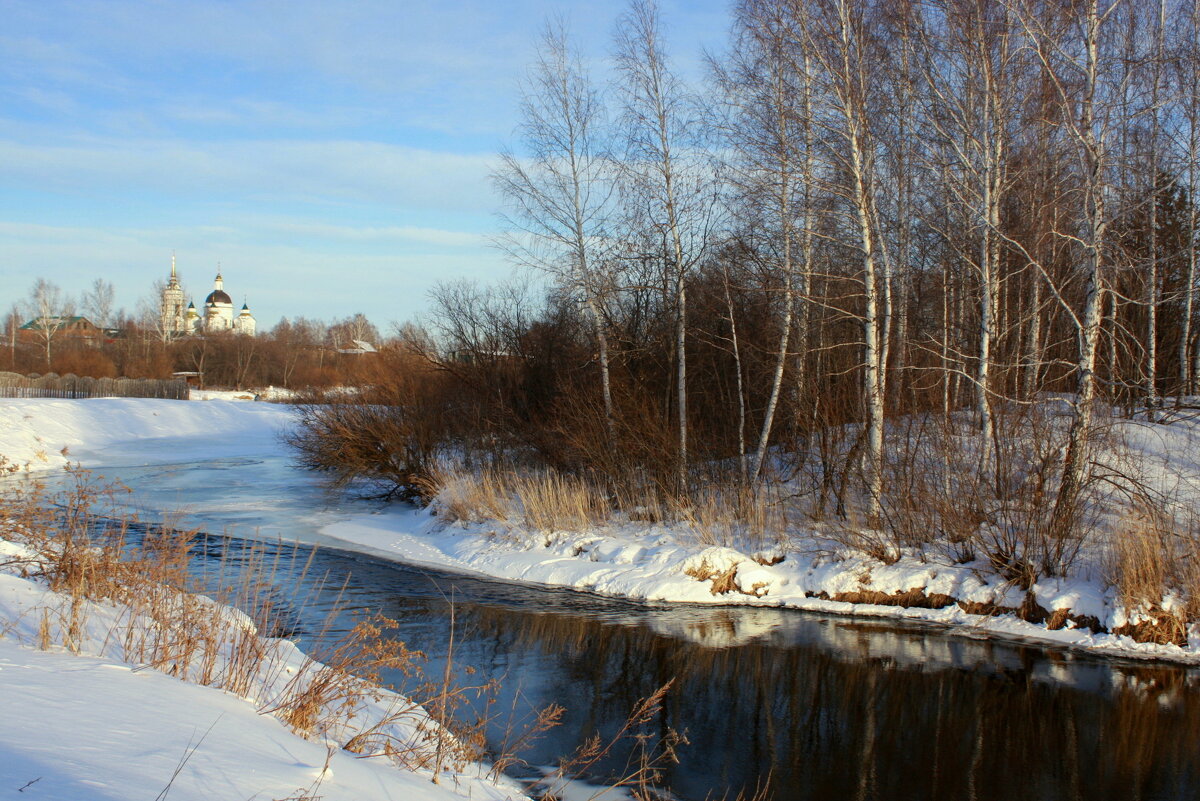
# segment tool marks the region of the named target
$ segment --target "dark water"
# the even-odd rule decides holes
[[[689,742],[663,777],[672,794],[687,801],[735,795],[769,781],[775,799],[963,800],[968,799],[1200,799],[1200,669],[1114,662],[1036,648],[947,635],[934,629],[764,609],[665,608],[435,573],[321,546],[306,573],[300,569],[311,546],[303,545],[299,561],[282,560],[272,588],[285,610],[281,626],[309,649],[319,649],[327,615],[345,588],[336,628],[350,628],[356,611],[380,612],[399,622],[395,636],[428,655],[427,675],[441,676],[449,644],[453,608],[455,643],[452,663],[459,682],[476,685],[495,678],[501,690],[489,712],[500,716],[487,730],[493,748],[502,743],[509,716],[558,702],[568,709],[563,722],[524,756],[533,764],[550,764],[594,733],[612,735],[638,700],[673,680],[665,705],[646,733],[685,732]],[[143,453],[110,453],[104,472],[138,490],[136,500],[150,516],[187,499],[191,522],[215,533],[236,526],[239,533],[321,542],[320,526],[363,507],[324,496],[312,476],[292,469],[281,453],[231,454],[226,458],[149,465]],[[242,540],[207,537],[197,571],[240,559]],[[598,767],[599,774],[621,770],[628,747]],[[411,688],[414,680],[391,674],[396,689]],[[459,711],[465,721],[484,710],[465,708]]]
[[[1111,662],[1023,646],[946,636],[935,631],[783,611],[658,607],[433,573],[351,554],[321,551],[300,583],[298,566],[280,570],[277,590],[297,598],[322,575],[326,586],[288,621],[304,645],[317,646],[317,634],[343,585],[349,608],[338,618],[349,627],[355,611],[378,611],[400,622],[394,635],[429,655],[428,673],[440,677],[449,642],[451,598],[455,621],[454,667],[463,684],[497,679],[502,687],[491,711],[504,712],[488,731],[493,745],[502,740],[511,709],[526,710],[556,702],[567,706],[565,721],[525,756],[534,764],[550,764],[595,732],[612,735],[637,701],[672,680],[673,686],[649,733],[684,731],[690,742],[664,774],[665,784],[681,799],[719,798],[769,781],[776,799],[1200,799],[1200,672],[1173,667]],[[620,770],[629,750],[624,747],[599,772]],[[402,690],[412,682],[398,675],[387,677]]]

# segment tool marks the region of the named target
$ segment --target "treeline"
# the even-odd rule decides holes
[[[596,475],[610,487],[642,482],[682,497],[714,478],[750,485],[808,470],[822,493],[853,485],[869,521],[892,515],[906,487],[919,478],[912,436],[896,437],[888,420],[977,432],[971,464],[990,494],[1014,492],[1035,456],[1043,466],[1041,522],[1058,542],[1077,522],[1079,495],[1093,477],[1087,453],[1100,400],[1150,412],[1195,391],[1200,365],[1196,300],[1200,134],[1200,5],[1182,0],[1060,3],[1031,0],[744,0],[735,5],[727,54],[708,57],[706,85],[698,89],[674,73],[655,6],[639,0],[619,20],[608,74],[595,76],[559,26],[549,26],[525,84],[519,142],[494,176],[512,223],[505,244],[515,260],[550,277],[551,291],[452,283],[437,289],[431,342],[415,342],[455,384],[463,420],[556,468]],[[1039,456],[1028,401],[1063,392],[1068,424],[1041,430],[1061,451]],[[1034,449],[1015,460],[1012,443],[1020,438]]]
[[[175,371],[199,373],[195,380],[200,386],[235,389],[277,387],[302,391],[376,383],[380,367],[374,353],[358,353],[354,339],[376,346],[382,342],[378,329],[360,313],[331,323],[301,318],[280,320],[274,327],[253,337],[227,332],[185,337],[166,336],[154,321],[156,311],[133,318],[118,310],[105,318],[83,304],[77,310],[110,324],[82,330],[51,324],[20,330],[37,307],[31,303],[26,309],[14,309],[6,318],[4,347],[0,351],[0,369],[23,374],[57,374],[96,378],[169,379]],[[44,316],[50,320],[72,316],[77,307],[61,302]],[[32,296],[36,299],[39,288],[44,292],[47,282],[39,281]]]

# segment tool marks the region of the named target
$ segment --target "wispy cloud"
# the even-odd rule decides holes
[[[490,154],[450,153],[376,142],[348,141],[248,141],[194,142],[167,140],[93,139],[75,144],[42,144],[0,139],[0,181],[12,185],[70,188],[110,193],[116,191],[149,191],[169,196],[221,193],[227,201],[248,196],[266,198],[310,196],[412,207],[478,212],[494,207],[486,178],[495,158]]]
[[[218,259],[227,264],[233,294],[244,294],[267,323],[281,315],[338,316],[361,310],[380,320],[405,318],[419,311],[433,281],[461,276],[495,277],[507,271],[503,257],[484,242],[496,226],[494,198],[487,177],[517,118],[517,88],[545,17],[565,13],[590,64],[601,61],[626,0],[452,0],[356,0],[352,3],[300,0],[0,0],[0,269],[0,301],[15,299],[38,274],[75,290],[101,275],[114,281],[129,307],[165,269],[173,248],[194,287],[205,287]],[[681,43],[677,56],[696,49],[698,25],[719,38],[727,0],[664,0],[664,10]]]
[[[343,226],[307,221],[268,223],[263,227],[286,234],[352,242],[386,243],[390,242],[432,245],[458,248],[485,246],[488,242],[487,236],[479,233],[414,226],[381,226],[377,227]]]

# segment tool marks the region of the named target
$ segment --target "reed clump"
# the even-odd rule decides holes
[[[1114,628],[1114,633],[1128,635],[1139,641],[1187,646],[1189,625],[1200,619],[1200,539],[1194,523],[1180,523],[1164,509],[1140,505],[1122,519],[1111,540],[1106,569],[1108,582],[1116,588],[1127,622]]]
[[[665,495],[652,486],[610,491],[596,481],[552,470],[489,469],[450,469],[437,472],[424,492],[434,498],[434,510],[446,521],[475,523],[493,521],[516,523],[536,532],[584,532],[602,524],[625,521],[648,523],[677,523],[701,545],[747,545],[758,547],[780,541],[788,524],[785,504],[777,489],[769,487],[708,486],[684,498]]]

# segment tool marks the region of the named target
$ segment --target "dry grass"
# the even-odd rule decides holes
[[[761,547],[781,541],[787,528],[786,506],[776,491],[769,488],[706,486],[685,499],[667,497],[652,487],[610,493],[602,486],[582,478],[553,471],[527,471],[487,468],[478,471],[448,470],[437,473],[429,494],[436,496],[436,512],[446,520],[471,522],[510,521],[540,532],[580,532],[619,519],[650,523],[671,522],[683,524],[699,544]]]
[[[1162,516],[1141,510],[1126,517],[1113,537],[1109,564],[1110,581],[1117,588],[1120,601],[1126,609],[1133,610],[1160,606],[1169,590],[1171,548]]]
[[[1125,517],[1111,539],[1107,563],[1107,579],[1117,590],[1120,601],[1131,621],[1113,631],[1144,641],[1187,645],[1187,625],[1200,619],[1200,543],[1195,525],[1180,524],[1162,510],[1139,506]]]
[[[427,491],[431,498],[436,496],[439,515],[450,521],[479,522],[486,520],[506,521],[513,511],[512,500],[504,483],[494,469],[486,468],[476,472],[441,469],[431,477]]]
[[[557,770],[544,781],[540,789],[542,799],[560,799],[572,781],[590,776],[601,763],[611,756],[621,743],[633,739],[634,747],[618,775],[610,778],[605,782],[609,787],[630,789],[634,798],[649,801],[658,795],[653,791],[660,784],[664,768],[677,762],[677,749],[687,743],[686,737],[670,728],[660,729],[658,734],[649,734],[647,730],[657,723],[661,715],[664,702],[672,685],[672,679],[648,697],[638,701],[618,731],[607,741],[596,734],[584,742],[574,754],[561,762]]]
[[[712,486],[696,491],[688,502],[675,504],[674,517],[687,523],[703,545],[735,546],[740,544],[758,548],[782,542],[789,523],[785,504],[777,490],[766,486],[748,487],[740,485],[731,488]]]
[[[25,547],[25,552],[0,562],[0,568],[43,583],[54,592],[49,603],[29,612],[36,625],[29,644],[42,648],[102,654],[252,700],[261,712],[275,715],[300,736],[328,739],[357,754],[385,757],[405,769],[458,770],[483,756],[483,722],[468,726],[454,724],[451,713],[472,695],[498,689],[424,683],[409,697],[395,695],[380,687],[382,671],[399,671],[420,680],[420,655],[386,632],[397,624],[377,614],[364,617],[348,631],[337,633],[333,628],[346,606],[336,601],[313,638],[311,652],[301,654],[287,641],[270,635],[287,630],[275,587],[280,572],[302,585],[311,565],[312,552],[239,546],[234,557],[226,543],[203,595],[190,564],[200,541],[194,532],[155,528],[137,537],[132,519],[99,516],[106,495],[120,488],[98,487],[86,471],[71,469],[68,489],[52,494],[39,482],[9,482],[0,487],[0,528],[6,539]]]
[[[438,513],[448,520],[476,522],[494,520],[519,522],[536,531],[583,531],[605,519],[608,506],[597,489],[581,479],[551,471],[527,473],[486,468],[475,472],[461,471],[443,472],[438,477]]]

